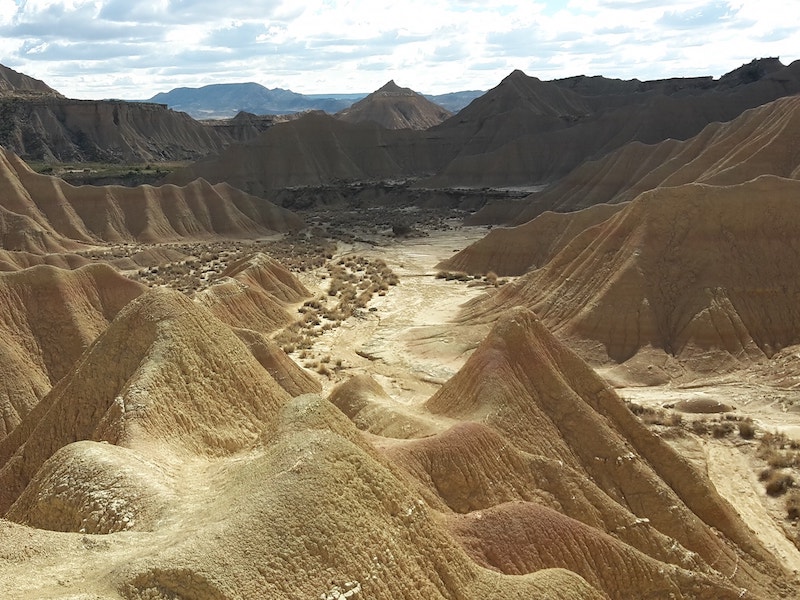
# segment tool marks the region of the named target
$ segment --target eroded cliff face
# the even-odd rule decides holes
[[[206,127],[185,114],[171,111],[164,105],[111,100],[105,101],[73,100],[51,95],[39,95],[32,97],[17,94],[0,98],[0,145],[28,160],[37,160],[67,162],[72,161],[135,162],[178,160],[193,160],[221,150],[228,139],[216,129]]]

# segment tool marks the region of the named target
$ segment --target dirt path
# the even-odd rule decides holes
[[[344,367],[336,377],[321,379],[326,391],[355,374],[370,373],[396,401],[410,403],[426,399],[446,380],[458,370],[485,333],[485,328],[453,328],[450,324],[462,303],[486,291],[486,286],[436,278],[436,264],[486,234],[486,227],[466,227],[455,231],[435,232],[429,237],[406,240],[387,246],[362,246],[347,248],[337,257],[357,254],[383,259],[399,277],[399,284],[392,287],[386,295],[373,297],[366,311],[319,337],[313,347],[317,355],[330,355],[333,360],[341,359]]]
[[[745,455],[733,445],[706,440],[703,444],[708,474],[718,492],[732,504],[740,516],[766,547],[790,570],[800,574],[800,552],[795,545],[788,540],[783,530],[771,515],[766,504],[767,499],[763,485],[758,480]]]

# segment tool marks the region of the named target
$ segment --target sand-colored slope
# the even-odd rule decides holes
[[[232,327],[249,329],[265,333],[271,333],[295,320],[297,316],[292,316],[287,309],[287,305],[307,298],[312,295],[298,279],[278,263],[262,253],[257,253],[243,258],[233,263],[222,273],[222,277],[212,285],[194,296],[194,300],[207,308],[218,318]]]
[[[693,368],[706,370],[767,357],[783,347],[800,342],[800,314],[797,302],[799,284],[795,267],[799,256],[797,205],[800,181],[767,176],[736,186],[723,187],[695,184],[671,188],[659,188],[644,194],[600,226],[582,232],[549,263],[500,291],[495,297],[475,303],[469,310],[470,314],[499,315],[508,307],[520,304],[532,307],[559,336],[592,342],[594,357],[623,362],[647,347],[684,359],[693,358]]]
[[[390,81],[382,87],[348,108],[336,113],[336,117],[345,121],[352,122],[372,121],[388,129],[418,129],[423,130],[439,124],[452,115],[450,112],[410,89],[398,86],[394,81]]]
[[[310,297],[311,293],[297,277],[279,263],[263,253],[256,253],[245,257],[230,264],[222,273],[222,277],[230,277],[249,286],[258,288],[270,294],[280,301],[288,303],[295,303]]]
[[[596,161],[586,162],[546,191],[532,195],[524,209],[510,219],[517,223],[528,221],[545,210],[571,211],[602,203],[617,203],[631,200],[641,193],[659,186],[672,186],[695,182],[722,185],[742,183],[759,176],[769,174],[792,179],[800,178],[800,157],[796,150],[796,140],[800,132],[800,96],[791,96],[749,110],[727,123],[711,123],[696,136],[686,141],[669,140],[650,146],[639,143],[628,144]]]
[[[330,404],[312,397],[302,397],[287,405],[277,436],[260,457],[232,468],[227,478],[225,495],[205,509],[209,518],[192,536],[157,556],[137,560],[126,569],[132,598],[146,597],[148,590],[159,589],[218,598],[242,597],[381,598],[423,599],[459,597],[471,600],[489,593],[506,598],[540,597],[544,598],[601,597],[578,577],[563,570],[546,570],[521,577],[507,577],[478,567],[472,563],[426,507],[360,440],[354,428]]]
[[[365,377],[331,395],[345,412],[315,395],[290,399],[252,356],[261,334],[231,330],[187,298],[169,290],[151,290],[129,304],[48,397],[0,447],[0,495],[13,502],[0,523],[0,582],[11,597],[81,597],[135,600],[170,597],[226,599],[270,597],[411,599],[668,597],[685,598],[791,597],[794,590],[780,587],[786,576],[700,474],[637,421],[614,392],[523,309],[499,325],[450,382],[423,406],[399,408],[390,423],[390,399]]]
[[[64,269],[76,269],[91,263],[91,259],[72,253],[46,254],[35,254],[30,252],[16,251],[0,250],[0,271],[5,272],[16,271],[40,265],[47,265]]]
[[[125,305],[144,291],[145,287],[122,276],[106,264],[83,266],[73,271],[47,266],[39,266],[17,272],[0,274],[0,413],[0,440],[10,433],[44,396],[56,382],[69,373],[80,356]]]
[[[668,566],[620,542],[618,538],[589,527],[554,510],[529,502],[510,502],[475,513],[453,517],[450,525],[469,553],[479,563],[508,574],[522,574],[556,566],[578,573],[595,587],[607,593],[609,598],[661,598],[674,597],[710,598],[737,597],[738,591],[721,589],[719,585],[690,571]],[[574,551],[575,547],[583,549],[580,553]]]
[[[48,86],[40,80],[31,77],[0,64],[0,96],[37,96],[41,95],[60,96],[60,94]]]
[[[681,582],[683,568],[704,575],[691,585],[698,591],[710,586],[709,577],[723,590],[729,585],[720,575],[736,573],[732,581],[746,587],[766,585],[776,565],[752,533],[714,489],[711,483],[644,427],[627,409],[620,398],[579,358],[557,341],[529,311],[520,309],[503,318],[455,376],[425,404],[432,413],[482,424],[478,427],[459,426],[454,432],[393,447],[390,454],[411,470],[424,485],[456,512],[482,511],[515,500],[540,503],[623,541],[638,552],[628,552],[622,560],[641,565],[639,552],[681,568],[664,570],[646,585],[688,591]],[[569,544],[553,553],[569,552],[572,559],[602,570],[585,546]],[[517,513],[496,509],[498,520]],[[614,574],[608,581],[620,586],[620,578]],[[652,564],[647,568],[651,575],[660,570]],[[505,523],[500,530],[512,530],[512,523]],[[471,526],[479,527],[476,513]],[[731,590],[719,593],[733,597]]]
[[[191,452],[214,455],[230,453],[247,448],[268,431],[271,416],[289,396],[272,378],[233,332],[204,309],[178,292],[155,288],[129,303],[75,366],[0,445],[0,510],[5,511],[24,489],[42,464],[61,447],[78,440],[100,440],[144,451],[155,441],[171,448],[170,452]]]
[[[517,276],[546,263],[583,230],[603,222],[621,209],[621,205],[599,204],[580,211],[569,213],[546,212],[525,224],[511,228],[495,228],[482,239],[438,264],[438,268],[453,271],[462,271],[472,274],[485,274],[491,271],[500,276]]]
[[[146,456],[133,449],[85,441],[65,447],[45,465],[30,486],[41,495],[26,490],[8,516],[52,529],[90,532],[123,531],[113,536],[92,536],[91,554],[83,551],[91,546],[72,543],[86,536],[25,528],[3,521],[3,579],[7,593],[38,597],[91,591],[94,597],[133,600],[173,596],[227,600],[268,597],[404,599],[408,600],[501,598],[599,599],[608,597],[575,573],[562,568],[546,568],[513,576],[492,571],[474,562],[396,469],[370,447],[345,416],[322,398],[308,395],[286,402],[272,415],[262,446],[246,454],[212,459],[186,456],[184,468],[168,459],[163,467],[152,463],[156,452],[170,452],[156,439]],[[68,564],[71,575],[55,584],[47,574],[58,572]],[[202,418],[204,408],[185,406],[187,419]],[[20,576],[35,563],[40,578]]]
[[[88,186],[74,187],[57,178],[34,173],[24,162],[10,152],[0,150],[0,239],[5,249],[38,253],[60,251],[84,243],[137,241],[154,242],[204,238],[215,236],[259,236],[301,228],[303,222],[291,212],[224,184],[212,186],[203,180],[192,181],[183,187],[168,185],[158,187]]]
[[[234,332],[262,366],[270,375],[290,396],[294,397],[309,393],[319,393],[322,389],[321,383],[307,371],[298,366],[276,343],[262,333],[247,329],[233,328]]]

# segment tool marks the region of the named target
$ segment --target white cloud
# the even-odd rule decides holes
[[[403,3],[383,0],[242,0],[222,5],[216,0],[0,0],[0,62],[44,81],[71,97],[143,97],[175,87],[234,81],[257,81],[269,87],[283,87],[302,92],[372,91],[390,79],[426,93],[491,88],[516,67],[543,79],[581,74],[643,79],[674,76],[719,75],[759,56],[781,56],[786,63],[799,57],[794,43],[800,32],[800,3],[781,0],[555,0],[407,0]]]

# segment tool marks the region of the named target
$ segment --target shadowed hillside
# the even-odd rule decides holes
[[[540,81],[517,70],[448,120],[424,131],[387,131],[366,123],[351,126],[321,114],[309,114],[290,123],[276,125],[245,144],[234,144],[219,155],[173,173],[167,181],[184,184],[202,175],[212,182],[225,181],[252,194],[267,196],[270,191],[297,186],[312,186],[358,181],[415,179],[417,187],[428,188],[530,186],[557,181],[587,160],[595,160],[634,141],[653,145],[668,139],[685,140],[697,134],[710,123],[729,121],[748,109],[800,91],[800,60],[786,68],[776,61],[767,61],[769,68],[759,69],[759,61],[750,65],[757,77],[726,76],[717,80],[702,78],[656,82],[620,82],[606,85]]]
[[[711,124],[696,136],[684,142],[669,140],[649,146],[638,143],[629,144],[599,160],[585,163],[547,190],[533,195],[516,206],[522,208],[518,214],[508,213],[507,219],[520,224],[531,219],[544,210],[569,211],[581,209],[599,203],[618,203],[631,200],[644,191],[660,186],[672,186],[695,182],[717,185],[727,185],[745,182],[755,177],[768,174],[795,179],[800,178],[800,158],[794,150],[800,130],[800,96],[791,96],[751,109],[729,122]]]
[[[444,187],[451,185],[523,185],[556,181],[587,160],[596,159],[633,141],[652,145],[667,139],[685,140],[697,134],[709,123],[730,121],[746,110],[800,91],[800,60],[786,67],[768,60],[769,68],[759,69],[761,62],[756,61],[747,68],[755,73],[755,78],[734,76],[739,70],[710,83],[707,79],[673,80],[666,82],[636,82],[635,89],[621,84],[610,87],[608,94],[588,93],[581,95],[581,86],[565,86],[555,82],[542,82],[517,71],[451,119],[433,130],[446,138],[460,138],[462,150],[437,176],[426,181],[425,185]],[[620,93],[625,86],[630,91]]]
[[[202,176],[212,182],[225,181],[238,188],[256,195],[265,195],[268,191],[285,187],[317,185],[338,181],[368,180],[402,178],[433,171],[441,161],[438,145],[426,142],[425,133],[411,130],[388,130],[373,122],[349,123],[321,113],[310,113],[290,122],[277,124],[246,144],[233,144],[217,157],[210,158],[174,172],[167,177],[166,181],[181,185]]]

